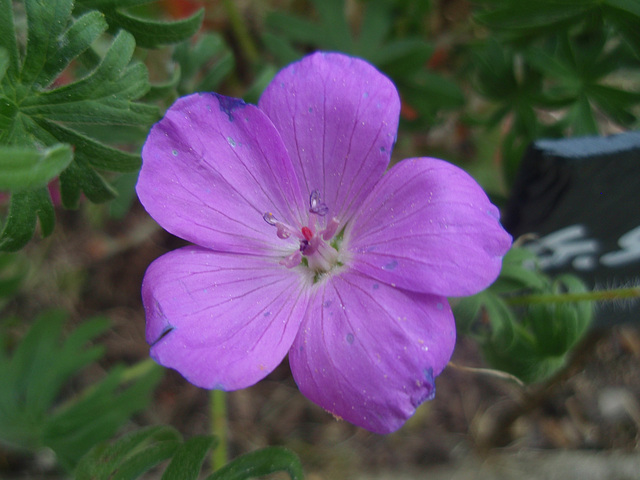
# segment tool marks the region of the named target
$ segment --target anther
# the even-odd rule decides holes
[[[326,227],[322,233],[322,238],[325,240],[330,240],[336,233],[338,229],[339,225],[339,220],[335,217],[333,217],[328,223]]]

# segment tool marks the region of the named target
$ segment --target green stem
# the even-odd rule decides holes
[[[583,301],[614,301],[638,298],[640,297],[640,287],[632,287],[630,288],[625,288],[606,290],[599,290],[586,292],[551,294],[539,294],[521,295],[505,298],[506,303],[513,305],[544,304],[547,303],[567,303]]]
[[[239,44],[246,57],[249,62],[254,63],[258,60],[259,56],[258,51],[240,14],[237,9],[235,0],[224,0],[223,5],[229,19],[231,26]]]
[[[227,413],[226,392],[219,390],[213,390],[210,394],[210,406],[211,426],[212,434],[217,438],[218,442],[217,447],[213,450],[211,459],[212,463],[212,469],[215,471],[222,467],[227,463],[228,457],[227,430],[228,430]]]

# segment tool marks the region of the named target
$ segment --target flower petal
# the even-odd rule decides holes
[[[416,407],[434,396],[434,379],[446,365],[452,353],[455,341],[455,327],[451,310],[445,298],[394,289],[355,272],[346,272],[331,278],[318,288],[310,302],[305,320],[289,354],[292,373],[302,393],[332,414],[376,433],[389,433],[399,428],[414,412]]]
[[[274,260],[263,257],[218,253],[196,247],[186,247],[166,254],[152,263],[145,274],[142,291],[147,320],[146,335],[151,348],[151,356],[160,364],[177,370],[189,381],[198,386],[211,389],[234,390],[252,385],[270,373],[284,358],[298,330],[308,302],[307,288],[309,281],[299,269],[285,269]]]
[[[492,205],[479,185],[464,171],[444,161],[430,158],[407,159],[394,166],[373,189],[345,233],[344,242],[352,256],[351,264],[354,269],[399,288],[445,296],[462,296],[476,293],[491,284],[499,274],[503,256],[511,246],[511,238],[500,225],[498,208]]]
[[[270,248],[285,249],[286,243],[277,237],[274,228],[263,220],[264,212],[272,212],[277,219],[294,224],[301,224],[303,212],[306,219],[307,197],[301,195],[296,176],[281,139],[269,119],[256,107],[235,99],[212,94],[195,94],[180,99],[168,110],[164,118],[152,128],[142,152],[143,162],[137,186],[137,193],[146,210],[166,230],[196,244],[222,251],[254,253],[267,252]]]
[[[397,130],[400,105],[397,90],[391,81],[372,66],[363,60],[335,53],[318,53],[308,56],[279,72],[260,98],[259,106],[271,119],[280,133],[291,157],[302,188],[308,194],[317,189],[328,207],[330,216],[335,216],[343,222],[349,219],[359,204],[387,167]]]

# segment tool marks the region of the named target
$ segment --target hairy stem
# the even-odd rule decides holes
[[[552,303],[567,303],[583,301],[614,301],[640,298],[640,287],[625,288],[605,290],[598,290],[585,292],[550,294],[537,294],[521,295],[505,298],[506,303],[513,305],[522,305]]]

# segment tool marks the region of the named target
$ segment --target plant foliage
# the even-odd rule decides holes
[[[161,476],[162,480],[195,480],[202,478],[200,474],[207,452],[217,444],[215,437],[209,436],[197,436],[184,441],[176,430],[167,426],[158,426],[140,429],[128,434],[112,443],[97,445],[83,458],[75,472],[77,480],[132,480],[140,477],[163,462],[171,460]],[[292,480],[303,480],[303,474],[300,462],[296,455],[283,448],[270,447],[243,455],[235,459],[220,469],[206,477],[207,480],[244,480],[282,471],[287,472]]]
[[[102,317],[85,321],[62,341],[62,330],[66,315],[59,311],[51,311],[41,315],[20,342],[13,346],[6,329],[0,330],[0,377],[2,381],[0,392],[0,441],[13,450],[34,452],[43,447],[49,447],[55,452],[58,462],[68,469],[72,469],[83,455],[94,445],[111,437],[132,414],[145,408],[150,400],[150,393],[161,377],[163,371],[152,363],[140,371],[133,371],[122,366],[114,368],[100,382],[74,394],[70,394],[70,381],[83,369],[103,355],[103,347],[90,345],[91,341],[108,328],[108,321]]]
[[[0,235],[0,250],[11,251],[22,248],[34,234],[38,219],[42,236],[51,234],[55,222],[53,205],[45,184],[58,176],[62,203],[65,208],[77,208],[82,193],[93,203],[112,199],[116,193],[104,176],[104,172],[136,172],[140,165],[139,155],[115,148],[107,143],[119,143],[117,135],[105,143],[95,130],[101,128],[103,137],[118,131],[117,127],[147,127],[159,118],[159,108],[139,101],[150,89],[146,66],[134,58],[136,40],[146,48],[182,40],[193,34],[199,25],[203,12],[180,22],[158,22],[135,18],[124,8],[150,2],[138,0],[80,0],[24,1],[24,14],[9,0],[0,0],[0,150],[1,188],[12,192],[8,214]],[[68,71],[85,72],[78,78],[67,81]],[[25,15],[25,22],[16,22],[15,15]],[[25,23],[26,33],[15,26]],[[105,32],[113,32],[113,37],[105,36]]]
[[[505,258],[500,278],[490,287],[477,295],[461,299],[453,309],[461,334],[466,334],[476,339],[482,348],[485,358],[491,367],[510,373],[527,383],[537,382],[545,379],[564,366],[568,354],[584,335],[592,322],[593,314],[592,303],[588,301],[568,303],[549,303],[531,304],[518,310],[508,304],[509,298],[524,293],[554,295],[570,293],[579,294],[587,291],[583,282],[573,275],[564,274],[553,280],[535,267],[535,255],[524,248],[512,248]]]

